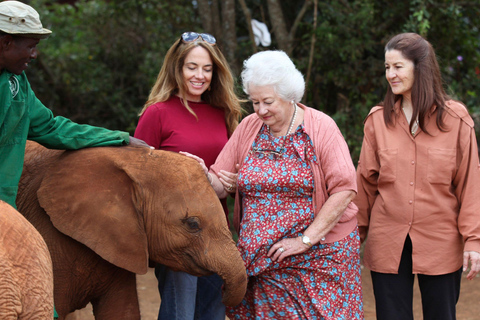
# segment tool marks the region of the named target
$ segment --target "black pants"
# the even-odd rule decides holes
[[[375,297],[377,320],[413,320],[413,288],[415,275],[412,272],[412,243],[410,237],[407,236],[401,258],[398,274],[390,274],[371,272],[373,287]],[[456,304],[459,298],[462,269],[459,270],[449,274],[433,276],[418,274],[418,281],[421,293],[422,305],[424,320],[456,320]]]

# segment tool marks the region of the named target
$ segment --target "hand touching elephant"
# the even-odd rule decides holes
[[[201,168],[196,161],[176,153],[132,147],[103,147],[69,151],[50,150],[28,141],[25,156],[25,163],[17,200],[18,209],[40,231],[48,246],[53,260],[55,306],[60,319],[91,302],[96,319],[140,319],[135,279],[135,273],[145,274],[150,260],[199,276],[216,273],[224,279],[224,304],[235,305],[241,301],[246,289],[246,274],[243,262],[232,238],[220,203]]]
[[[47,246],[39,233],[31,224],[10,205],[0,200],[0,319],[7,320],[14,320],[21,319],[28,320],[53,319],[53,283],[52,264]]]

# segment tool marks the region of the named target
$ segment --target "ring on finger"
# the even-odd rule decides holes
[[[285,251],[283,247],[280,247],[278,250],[282,253]]]
[[[233,189],[233,185],[231,184],[226,188],[228,191],[232,191]]]

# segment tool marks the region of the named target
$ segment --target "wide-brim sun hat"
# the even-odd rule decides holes
[[[52,32],[51,30],[44,28],[40,20],[40,17],[38,13],[35,9],[28,5],[18,1],[9,0],[0,2],[0,31],[8,34],[41,39],[47,38]]]

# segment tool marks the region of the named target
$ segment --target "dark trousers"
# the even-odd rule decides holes
[[[371,272],[374,294],[375,296],[377,320],[413,320],[413,289],[415,276],[412,272],[412,243],[410,237],[407,236],[401,258],[398,274],[390,274]],[[421,293],[422,305],[424,320],[456,320],[456,304],[459,298],[462,269],[459,270],[449,274],[433,276],[418,274],[418,281]]]

